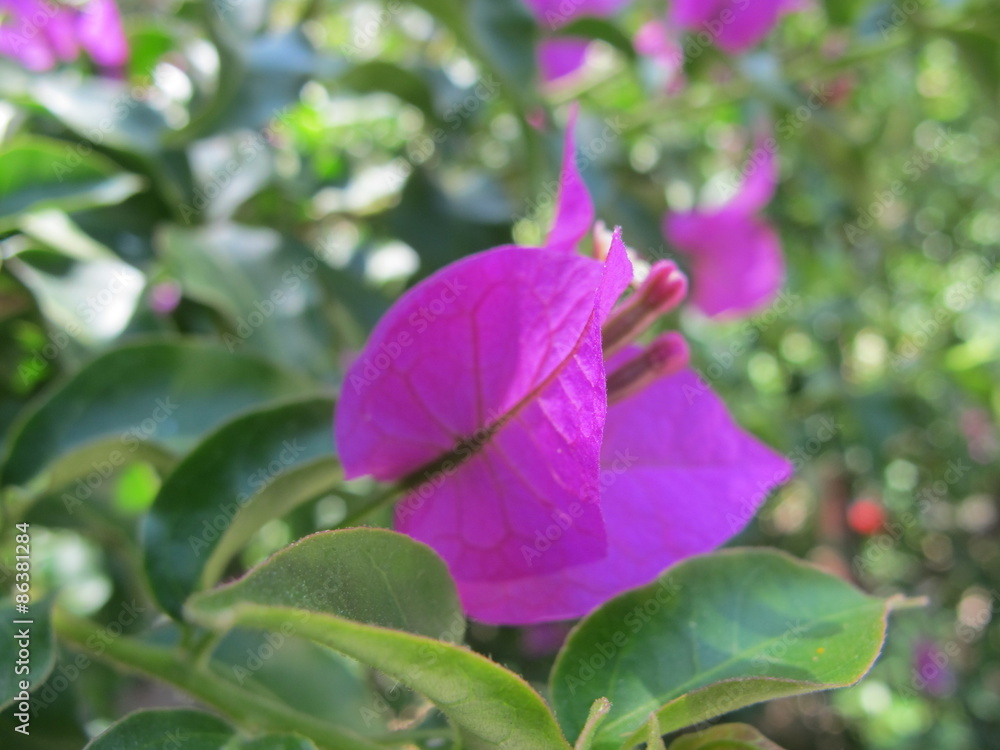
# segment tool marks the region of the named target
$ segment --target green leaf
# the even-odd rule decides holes
[[[17,701],[21,691],[21,681],[28,681],[28,694],[43,684],[55,665],[55,647],[50,621],[51,599],[30,603],[28,613],[18,613],[13,599],[6,598],[0,601],[0,661],[5,667],[0,673],[0,711]],[[22,657],[22,641],[18,639],[28,630],[26,649],[29,654],[26,662]],[[18,672],[22,667],[28,669],[28,673]],[[15,622],[31,619],[30,623]]]
[[[253,739],[242,738],[235,729],[226,722],[210,714],[188,709],[159,709],[135,712],[116,723],[86,746],[86,750],[170,750],[182,748],[186,750],[315,750],[315,745],[308,740],[288,735],[269,735]]]
[[[300,395],[309,388],[309,382],[256,358],[232,353],[201,342],[153,341],[128,345],[99,356],[45,396],[12,430],[0,475],[3,484],[27,485],[49,466],[54,475],[66,462],[75,462],[75,470],[95,475],[95,482],[103,482],[116,467],[145,454],[150,445],[159,456],[186,452],[202,434],[237,412],[270,399]]]
[[[105,345],[123,332],[134,314],[146,283],[144,275],[133,266],[123,261],[106,248],[90,239],[59,212],[47,211],[40,214],[21,217],[20,228],[26,235],[52,246],[57,250],[27,248],[9,259],[8,268],[33,295],[51,330],[51,340],[55,343],[46,359],[69,358],[74,353],[71,344],[95,346]],[[42,369],[40,361],[32,360],[22,375],[34,375]],[[43,222],[47,230],[35,233]]]
[[[238,33],[233,33],[233,27],[222,25],[213,14],[211,27],[220,58],[218,87],[213,98],[203,110],[195,115],[188,126],[170,136],[169,141],[174,144],[185,143],[222,132],[243,129],[260,131],[266,127],[273,127],[288,109],[296,104],[302,87],[322,66],[320,58],[304,33],[298,28],[279,34],[263,34],[248,40]],[[228,16],[243,15],[238,10]]]
[[[147,103],[150,88],[101,77],[82,78],[73,71],[62,71],[35,77],[21,87],[24,95],[34,100],[73,133],[78,139],[70,145],[74,153],[85,153],[93,148],[112,154],[116,160],[149,177],[165,204],[173,208],[188,198],[193,189],[186,154],[180,149],[165,148],[165,141],[171,132],[162,113]]]
[[[836,25],[847,25],[853,22],[859,11],[865,4],[860,0],[824,0],[823,4],[827,14],[831,22]]]
[[[217,674],[230,675],[242,687],[269,695],[301,712],[361,736],[385,733],[398,714],[388,710],[381,691],[369,668],[322,645],[284,634],[237,628],[228,633],[212,652],[212,663]],[[329,699],[331,695],[338,696],[334,702]]]
[[[162,114],[134,95],[127,83],[103,78],[81,78],[77,75],[67,72],[49,74],[40,78],[30,90],[31,95],[46,109],[82,138],[77,145],[96,146],[126,153],[152,156],[160,149],[162,136],[169,130]]]
[[[420,257],[419,277],[425,277],[457,259],[483,248],[502,245],[511,241],[510,220],[499,221],[479,220],[466,214],[458,204],[425,169],[416,169],[406,183],[399,205],[386,213],[387,231],[413,247]],[[440,229],[432,237],[425,229],[429,224]],[[487,201],[479,201],[481,207]]]
[[[410,104],[421,110],[427,117],[436,122],[441,120],[435,110],[432,92],[427,82],[417,73],[389,62],[374,60],[351,67],[337,78],[337,83],[358,93],[386,92],[397,96],[400,100]]]
[[[217,309],[225,318],[230,330],[222,335],[227,349],[238,352],[254,350],[293,369],[307,371],[320,378],[337,370],[339,364],[336,353],[337,336],[330,322],[328,302],[320,292],[320,280],[328,268],[307,248],[296,244],[273,230],[219,221],[209,227],[190,229],[172,226],[159,233],[157,245],[166,268],[182,284],[186,296]]]
[[[657,712],[661,733],[668,733],[760,701],[855,684],[868,671],[880,652],[887,627],[887,616],[898,600],[883,601],[866,595],[847,582],[771,549],[744,549],[691,558],[669,569],[655,582],[612,599],[581,622],[572,633],[558,657],[551,676],[551,693],[560,722],[570,738],[580,733],[592,701],[604,695],[614,706],[596,736],[595,750],[634,746],[646,739],[645,723],[651,712]]]
[[[948,30],[941,33],[952,40],[965,65],[971,72],[973,77],[979,84],[985,97],[994,105],[1000,100],[1000,54],[994,36],[973,31],[957,30]]]
[[[45,208],[56,208],[69,211],[119,203],[143,188],[143,180],[136,175],[123,173],[109,160],[92,151],[82,154],[74,147],[78,144],[35,136],[16,139],[0,151],[0,232],[9,230],[17,224],[14,218],[17,213]]]
[[[523,3],[518,0],[471,0],[467,6],[469,38],[474,39],[481,54],[503,81],[504,86],[509,87],[508,95],[524,105],[533,101],[537,78],[535,48],[538,32],[536,22]]]
[[[216,582],[230,558],[268,520],[281,516],[304,502],[330,492],[342,478],[337,462],[331,460],[333,451],[332,424],[333,402],[330,398],[312,397],[274,406],[265,407],[229,421],[199,444],[165,480],[144,523],[144,565],[155,597],[169,614],[179,619],[183,603],[194,590]]]
[[[211,628],[229,628],[237,625],[275,630],[291,625],[295,634],[321,643],[374,667],[418,691],[436,704],[459,728],[468,748],[568,749],[546,704],[521,678],[480,655],[449,642],[458,640],[465,629],[456,591],[443,561],[428,547],[389,530],[353,529],[315,534],[283,550],[236,583],[192,597],[185,608],[191,619]]]
[[[757,731],[754,727],[743,724],[734,723],[730,724],[718,725],[706,729],[677,739],[670,746],[669,750],[782,750],[779,746],[769,740]]]

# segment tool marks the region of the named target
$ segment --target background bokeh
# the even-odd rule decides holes
[[[196,339],[245,362],[263,360],[309,388],[335,392],[345,367],[381,314],[405,288],[456,258],[505,242],[536,243],[547,228],[567,106],[579,100],[581,168],[604,222],[622,225],[626,243],[641,256],[685,262],[659,230],[664,211],[722,201],[740,173],[756,132],[772,129],[782,178],[767,215],[780,233],[788,269],[786,287],[774,304],[750,318],[720,323],[684,307],[674,321],[693,344],[693,364],[747,427],[796,462],[796,478],[772,497],[739,542],[776,546],[839,572],[875,594],[926,595],[928,607],[895,616],[884,655],[861,686],[751,708],[742,715],[785,748],[918,750],[1000,748],[1000,516],[1000,437],[1000,279],[995,272],[1000,225],[1000,6],[986,0],[814,1],[784,18],[761,46],[735,58],[696,44],[685,49],[685,87],[667,92],[658,67],[629,42],[642,23],[664,15],[663,3],[638,0],[611,20],[578,22],[568,30],[594,39],[584,71],[559,85],[538,84],[533,51],[542,30],[518,0],[346,2],[170,1],[121,3],[132,53],[120,77],[101,77],[84,62],[36,75],[0,59],[0,422],[9,456],[24,438],[19,425],[90,362],[91,384],[49,410],[56,432],[98,392],[106,394],[92,420],[124,421],[170,450],[135,450],[105,473],[102,458],[77,451],[86,436],[63,435],[65,445],[36,445],[18,455],[49,469],[3,487],[5,556],[14,519],[32,522],[37,593],[61,591],[68,607],[113,624],[125,601],[144,607],[126,630],[154,620],[137,556],[138,525],[166,474],[196,436],[164,434],[154,405],[115,404],[114,384],[156,379],[161,365],[128,355],[131,347]],[[421,710],[418,698],[340,658],[299,643],[252,676],[314,711],[364,728]],[[43,710],[30,741],[1,728],[9,747],[72,748],[132,708],[177,702],[170,690],[96,665],[84,671]],[[370,487],[364,481],[314,497],[253,535],[232,573],[311,531],[337,525]],[[524,631],[475,626],[472,644],[543,683],[560,627]],[[225,414],[240,378],[199,363],[197,350],[182,373],[190,398],[175,405],[180,413]],[[223,644],[238,664],[254,640]]]

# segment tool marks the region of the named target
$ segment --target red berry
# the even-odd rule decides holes
[[[885,511],[882,505],[876,501],[869,499],[860,499],[851,504],[847,512],[847,520],[850,527],[856,532],[863,535],[873,535],[880,531],[884,526],[886,519]]]

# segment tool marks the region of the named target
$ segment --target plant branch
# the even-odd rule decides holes
[[[104,630],[94,623],[57,609],[52,616],[56,633],[69,645],[123,670],[155,678],[180,689],[229,717],[241,727],[265,731],[294,732],[307,737],[326,750],[384,750],[385,746],[340,728],[232,683],[205,666],[193,667],[186,659],[184,653],[176,649],[147,644],[128,637],[110,638]]]

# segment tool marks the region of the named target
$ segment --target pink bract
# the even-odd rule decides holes
[[[710,38],[713,44],[729,54],[736,54],[748,50],[767,36],[783,14],[798,9],[801,5],[801,0],[671,0],[668,21],[671,26],[706,35]]]
[[[0,54],[16,59],[26,69],[37,71],[50,70],[60,62],[70,62],[77,58],[82,47],[97,65],[108,70],[120,69],[127,62],[129,51],[118,9],[113,0],[91,0],[79,6],[62,5],[41,0],[0,0],[0,14],[6,15],[0,28]]]
[[[673,362],[651,357],[647,374],[677,372],[688,354],[670,338],[645,350],[631,344],[606,361],[602,346],[602,323],[622,310],[614,305],[632,280],[632,268],[617,230],[603,262],[575,251],[593,223],[593,205],[575,165],[570,123],[554,226],[543,248],[503,246],[457,261],[406,292],[374,330],[367,347],[348,370],[335,422],[336,438],[348,478],[370,474],[383,481],[406,481],[412,488],[396,509],[396,528],[432,546],[447,561],[469,616],[496,624],[527,624],[578,617],[620,591],[646,582],[682,557],[712,549],[742,529],[769,490],[788,477],[788,462],[740,430],[718,400],[688,372],[647,382],[631,375],[639,356],[662,352]],[[644,386],[635,396],[625,389],[609,408],[608,373]]]
[[[631,0],[524,0],[540,26],[547,32],[553,32],[579,18],[588,17],[604,18],[614,14]],[[554,82],[571,74],[582,68],[590,40],[577,37],[553,37],[542,39],[539,44],[538,53],[539,69],[543,82]]]
[[[693,282],[693,302],[704,314],[715,317],[741,317],[752,313],[771,303],[784,281],[784,263],[780,240],[772,226],[757,214],[772,198],[777,182],[777,164],[773,148],[767,148],[774,140],[769,138],[764,145],[758,147],[746,168],[747,175],[742,185],[731,200],[719,208],[668,214],[664,221],[664,233],[668,240],[691,259]]]

